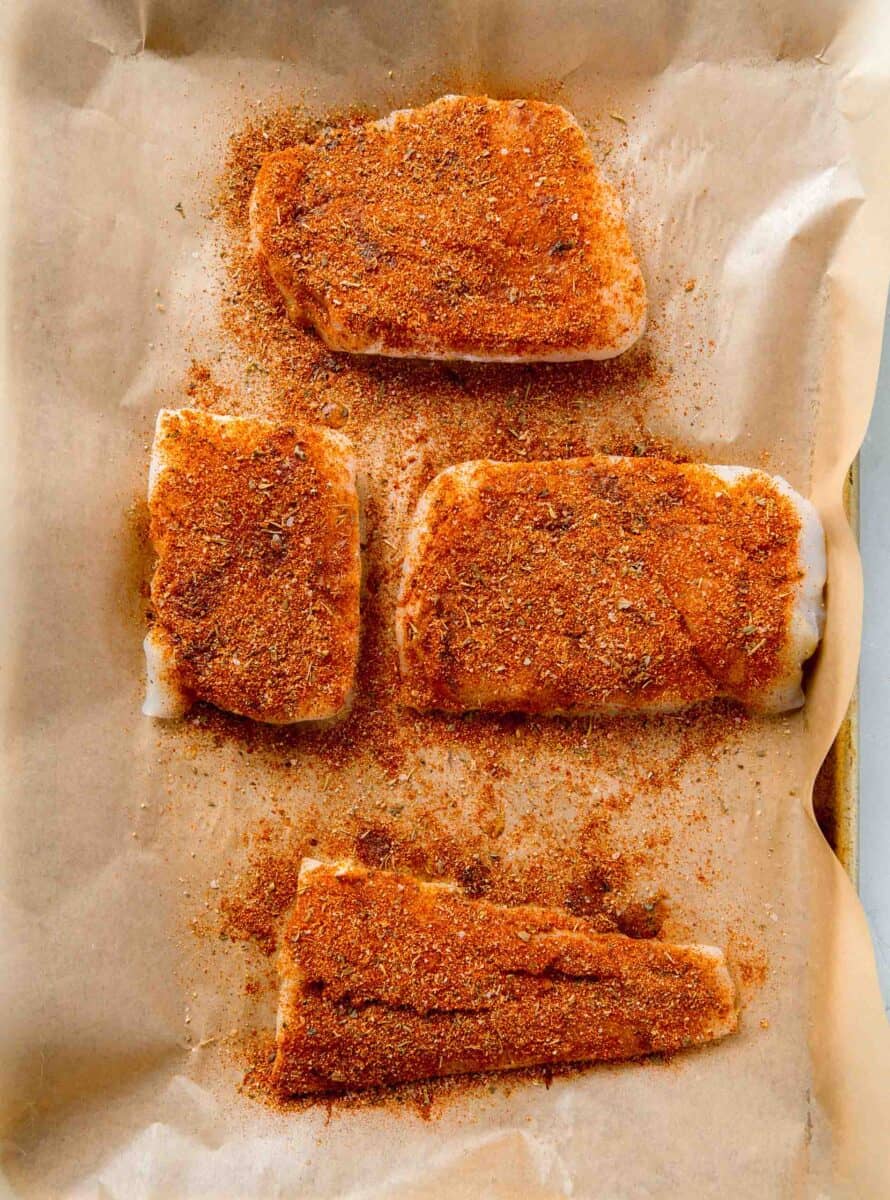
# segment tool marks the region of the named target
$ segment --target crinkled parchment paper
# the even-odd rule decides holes
[[[852,888],[811,821],[811,781],[844,714],[855,681],[861,598],[858,556],[841,508],[842,483],[864,431],[874,387],[890,250],[890,15],[880,3],[629,2],[264,3],[259,0],[38,0],[8,6],[2,65],[9,127],[4,204],[3,656],[2,1058],[5,1172],[21,1195],[393,1197],[886,1196],[890,1052],[864,919]],[[678,933],[723,944],[746,936],[767,965],[763,982],[750,988],[739,1036],[667,1063],[625,1066],[459,1094],[425,1120],[411,1108],[277,1113],[237,1092],[241,1069],[212,1039],[245,1019],[247,955],[191,936],[188,923],[244,863],[243,833],[276,805],[296,819],[319,791],[311,761],[272,771],[268,753],[141,718],[141,557],[129,514],[144,482],[151,425],[161,403],[179,403],[190,356],[219,357],[219,250],[206,199],[230,134],[256,107],[291,98],[318,113],[357,101],[380,113],[454,89],[559,98],[587,125],[623,190],[654,298],[650,349],[671,377],[657,403],[642,396],[641,428],[717,462],[765,464],[814,497],[828,529],[830,559],[828,627],[801,715],[727,725],[725,752],[684,758],[678,787],[624,807],[618,833],[631,840],[657,828],[666,847],[653,868]],[[613,736],[604,768],[579,766],[549,820],[580,825],[652,734],[644,725],[635,737]],[[421,812],[424,797],[386,779],[358,750],[324,803],[375,810],[385,787]],[[556,751],[543,734],[538,757],[518,763],[499,794],[508,827],[553,763]],[[405,398],[374,446],[361,448],[379,494],[390,439],[402,453],[417,433]],[[472,797],[481,769],[470,749],[449,766],[453,794]],[[602,413],[580,396],[578,411],[594,437]],[[589,731],[599,751],[609,731]]]

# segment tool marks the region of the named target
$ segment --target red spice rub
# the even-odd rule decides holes
[[[368,869],[353,863],[325,864],[305,860],[280,960],[281,996],[274,1081],[283,1094],[377,1086],[451,1074],[551,1063],[625,1059],[661,1051],[673,1051],[730,1034],[737,1025],[735,992],[720,950],[595,933],[586,921],[560,911],[531,905],[512,908],[468,897],[450,885],[424,883],[410,876]]]
[[[818,521],[805,502],[761,472],[741,473],[729,484],[710,468],[655,460],[594,458],[537,463],[467,463],[438,475],[421,500],[409,538],[397,623],[406,702],[420,709],[585,713],[620,709],[667,710],[725,695],[759,709],[780,709],[800,704],[800,666],[819,640],[816,621],[806,628],[795,611],[805,570],[800,519]]]
[[[343,436],[327,430],[276,424],[253,418],[222,418],[188,409],[160,413],[154,448],[150,491],[151,537],[159,556],[151,590],[156,619],[148,638],[165,665],[168,685],[188,699],[197,698],[262,722],[283,723],[331,717],[343,712],[351,700],[358,649],[360,568],[358,503],[351,446]]]
[[[613,357],[629,347],[643,331],[646,315],[646,290],[615,193],[599,176],[582,130],[564,108],[531,100],[495,101],[482,97],[445,97],[423,108],[399,112],[382,121],[326,131],[314,145],[300,145],[267,156],[257,177],[250,211],[254,240],[286,300],[292,320],[312,323],[332,349],[420,357],[549,360]]]

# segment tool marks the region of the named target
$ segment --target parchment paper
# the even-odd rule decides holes
[[[407,1197],[876,1196],[889,1190],[890,1049],[865,922],[853,890],[812,821],[808,796],[854,687],[862,595],[857,550],[841,509],[841,483],[863,435],[874,388],[890,255],[890,16],[880,3],[703,3],[310,3],[31,1],[9,13],[3,60],[10,131],[4,214],[3,654],[2,1066],[6,1172],[20,1195],[95,1197]],[[220,356],[218,243],[206,213],[207,181],[221,168],[227,136],[254,107],[291,97],[319,113],[356,101],[382,112],[453,90],[558,97],[609,147],[605,170],[621,184],[653,297],[653,351],[673,370],[667,401],[643,401],[645,429],[716,461],[768,466],[816,499],[830,539],[828,625],[802,714],[727,729],[726,751],[685,761],[680,789],[631,805],[620,818],[628,839],[656,827],[667,839],[656,882],[670,895],[675,929],[718,944],[744,929],[769,963],[765,983],[750,989],[739,1036],[672,1062],[593,1070],[543,1086],[530,1081],[448,1102],[432,1120],[392,1109],[278,1114],[236,1092],[240,1069],[209,1040],[252,1016],[242,990],[250,956],[191,937],[187,924],[245,864],[244,831],[277,806],[298,817],[319,783],[310,761],[284,773],[224,737],[217,746],[141,718],[141,554],[128,515],[144,484],[150,428],[159,405],[179,402],[190,355]],[[615,739],[608,777],[582,779],[551,814],[569,828],[633,766],[633,738]],[[359,760],[326,800],[333,815],[351,804],[373,810],[390,784]],[[545,740],[537,760],[517,769],[501,794],[508,823],[554,763]],[[468,753],[448,782],[469,797],[481,768]],[[411,444],[393,412],[391,436]]]

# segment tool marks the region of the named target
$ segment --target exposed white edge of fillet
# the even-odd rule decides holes
[[[731,484],[749,476],[760,476],[768,482],[793,505],[801,522],[798,539],[798,561],[801,577],[797,584],[788,623],[783,655],[784,673],[771,690],[759,698],[758,706],[763,712],[778,713],[799,708],[805,703],[802,682],[804,664],[813,655],[821,639],[825,621],[824,592],[827,576],[825,537],[820,517],[813,503],[801,495],[782,477],[751,468],[712,466],[710,470],[718,477]]]
[[[824,529],[815,506],[794,490],[784,478],[749,467],[690,464],[732,485],[749,476],[761,476],[794,505],[801,522],[798,544],[798,557],[801,573],[790,614],[783,657],[785,671],[771,691],[756,699],[757,711],[779,713],[800,708],[805,701],[802,686],[803,666],[819,646],[824,626],[824,594],[827,572]],[[447,467],[433,478],[420,498],[407,534],[397,606],[395,635],[401,673],[405,678],[409,673],[407,658],[407,629],[412,613],[403,603],[414,569],[422,560],[426,545],[433,536],[429,526],[429,515],[448,479],[454,481],[461,490],[470,490],[474,473],[504,465],[547,465],[526,463],[502,463],[495,460],[474,460]],[[664,701],[656,703],[643,703],[631,709],[621,706],[602,706],[593,711],[553,711],[552,716],[614,716],[630,711],[642,714],[667,715],[681,711],[687,706],[681,702]],[[608,455],[608,461],[621,462],[621,456]]]
[[[298,875],[297,892],[302,893],[309,885],[309,876],[320,871],[332,874],[337,878],[346,881],[363,878],[371,874],[380,873],[391,875],[403,875],[407,873],[393,868],[377,868],[368,866],[353,858],[323,860],[314,858],[302,858]],[[422,889],[453,892],[462,890],[456,882],[449,880],[425,879],[414,873],[409,873]]]
[[[171,656],[158,629],[151,629],[143,641],[146,667],[146,688],[142,711],[144,715],[159,719],[177,719],[182,717],[191,706],[191,698],[178,684],[172,671]]]
[[[173,672],[170,652],[158,628],[151,628],[145,637],[143,643],[146,672],[146,685],[142,711],[144,715],[159,719],[179,719],[186,713],[192,700],[180,687]],[[157,413],[150,457],[147,491],[147,499],[150,506],[156,489],[166,466],[161,447],[164,427],[171,417],[175,417],[176,410],[164,408]]]
[[[715,1018],[708,1032],[711,1038],[716,1039],[726,1036],[735,1031],[738,1025],[740,1002],[739,993],[728,966],[724,950],[713,945],[694,943],[678,943],[677,948],[683,951],[696,953],[700,958],[711,959],[715,965],[715,975],[720,988],[729,1004],[729,1010],[725,1016]]]
[[[359,355],[430,361],[437,361],[493,363],[564,363],[583,361],[605,361],[619,356],[632,347],[643,335],[647,326],[647,314],[644,310],[641,321],[622,339],[609,348],[589,351],[558,351],[525,355],[493,354],[483,355],[442,351],[425,349],[421,352],[406,351],[387,347],[384,343],[378,342],[359,347],[345,345],[325,336],[323,331],[315,329],[326,346],[333,351]]]

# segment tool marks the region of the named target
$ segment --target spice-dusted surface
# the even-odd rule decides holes
[[[397,635],[407,703],[419,708],[598,715],[619,709],[669,711],[720,696],[734,698],[760,711],[780,711],[801,705],[800,665],[815,650],[821,628],[824,549],[819,519],[807,502],[764,474],[679,465],[650,458],[591,458],[524,464],[466,463],[441,473],[426,491],[413,518],[397,614]]]
[[[379,122],[327,129],[317,142],[284,150],[265,158],[252,199],[251,220],[255,240],[296,321],[310,322],[335,349],[433,358],[544,359],[608,358],[628,348],[645,329],[646,290],[615,193],[601,178],[582,131],[565,109],[532,101],[449,96],[417,110],[395,113]]]
[[[772,6],[768,23],[722,6],[610,10],[609,21],[547,5],[485,11],[418,6],[314,10],[144,6],[143,24],[109,6],[42,14],[24,5],[13,121],[16,325],[10,394],[27,504],[16,509],[15,560],[40,567],[13,574],[6,664],[15,695],[4,836],[5,922],[3,1065],[12,1086],[8,1169],[30,1194],[267,1194],[276,1187],[327,1197],[362,1188],[404,1197],[477,1192],[480,1178],[496,1179],[503,1195],[685,1193],[726,1196],[832,1190],[830,1141],[868,1178],[885,1089],[877,1024],[870,1035],[868,958],[850,897],[804,812],[810,778],[847,701],[855,661],[856,563],[836,499],[870,399],[873,313],[883,243],[867,234],[888,210],[872,190],[888,171],[868,150],[870,121],[881,131],[878,26],[869,24],[867,63],[831,11]],[[218,412],[326,416],[354,440],[374,474],[367,582],[373,605],[393,605],[402,523],[427,480],[448,464],[474,457],[542,459],[608,449],[762,466],[815,496],[828,526],[831,570],[828,625],[802,716],[762,721],[731,712],[640,722],[401,718],[388,646],[367,642],[353,714],[338,731],[286,734],[198,710],[186,725],[164,731],[138,715],[144,602],[136,594],[151,565],[136,517],[113,521],[140,497],[157,407],[180,404],[191,359],[195,396]],[[326,113],[359,100],[378,116],[453,89],[558,99],[581,118],[608,179],[620,184],[650,293],[651,329],[627,362],[536,369],[364,362],[349,367],[289,324],[274,289],[254,289],[206,206],[231,133],[250,114],[257,133],[240,144],[245,159],[285,143],[268,111],[301,98],[313,140]],[[466,880],[492,900],[570,903],[604,927],[661,928],[664,938],[725,945],[744,997],[740,1032],[718,1044],[646,1066],[485,1081],[359,1108],[274,1110],[241,1094],[243,1029],[275,1030],[274,944],[289,904],[286,865],[314,853],[353,855],[421,874]],[[218,327],[220,297],[233,330],[241,350]],[[810,1051],[808,1021],[823,1034]]]
[[[307,859],[301,864],[298,893],[282,937],[276,1056],[270,1079],[283,1094],[340,1091],[478,1071],[620,1059],[680,1050],[733,1033],[737,1022],[735,989],[719,949],[598,933],[584,920],[561,910],[532,905],[503,907],[464,894],[451,883],[432,883],[351,862],[327,863]]]
[[[149,501],[151,542],[159,558],[151,581],[152,621],[148,638],[172,679],[173,709],[151,715],[174,716],[178,697],[184,711],[195,697],[259,721],[285,723],[342,716],[351,702],[358,651],[360,582],[359,509],[352,447],[340,433],[313,427],[296,428],[241,418],[221,418],[192,410],[161,414],[153,445]]]

